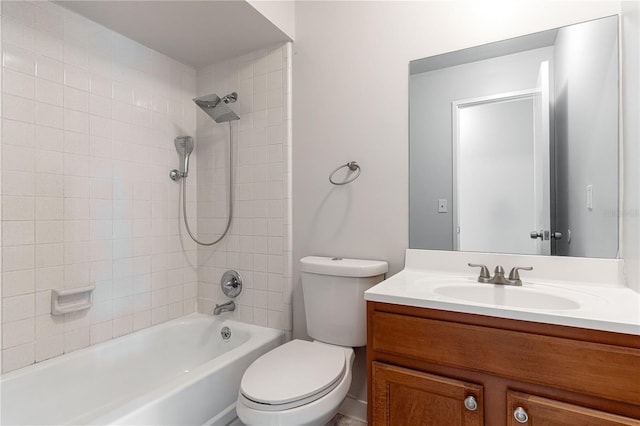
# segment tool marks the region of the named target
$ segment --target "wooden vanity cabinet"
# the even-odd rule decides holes
[[[612,425],[640,425],[640,337],[632,335],[437,310],[374,302],[368,302],[368,340],[367,344],[369,424],[394,426],[411,425],[486,425],[490,426],[553,425],[607,426]]]
[[[563,403],[559,401],[512,391],[507,391],[507,406],[511,409],[507,414],[508,426],[518,426],[525,424],[561,425],[566,426],[604,426],[639,425],[639,421],[631,418],[572,404]],[[522,418],[518,422],[515,411],[521,409],[520,413],[526,413],[527,418]]]
[[[385,424],[397,426],[438,426],[443,425],[478,426],[483,425],[482,386],[433,375],[373,361],[372,369],[373,385],[373,398],[372,424]],[[465,409],[465,401],[468,397],[471,402],[467,402],[473,409]]]

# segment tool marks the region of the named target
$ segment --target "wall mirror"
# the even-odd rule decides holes
[[[616,258],[618,250],[619,149],[618,121],[619,72],[618,67],[618,16],[595,20],[422,59],[411,61],[409,79],[410,135],[409,244],[410,248],[528,254]]]

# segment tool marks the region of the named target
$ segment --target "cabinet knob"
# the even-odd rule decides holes
[[[516,421],[523,424],[528,422],[528,415],[525,410],[525,409],[521,407],[518,407],[514,410],[513,415]]]
[[[472,396],[469,396],[464,399],[464,407],[470,411],[474,411],[477,410],[478,406],[476,399]]]

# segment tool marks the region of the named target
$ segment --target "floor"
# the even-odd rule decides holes
[[[350,417],[345,416],[339,413],[325,426],[367,426],[367,423]]]
[[[368,423],[352,418],[348,417],[338,413],[332,420],[328,422],[326,426],[366,426]],[[237,419],[228,426],[243,426],[243,423],[238,419]]]

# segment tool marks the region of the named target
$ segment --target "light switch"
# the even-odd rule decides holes
[[[587,208],[590,211],[594,210],[593,209],[593,189],[592,185],[587,185],[586,188]]]
[[[439,199],[438,202],[438,212],[441,213],[447,213],[448,211],[448,204],[447,199]]]

